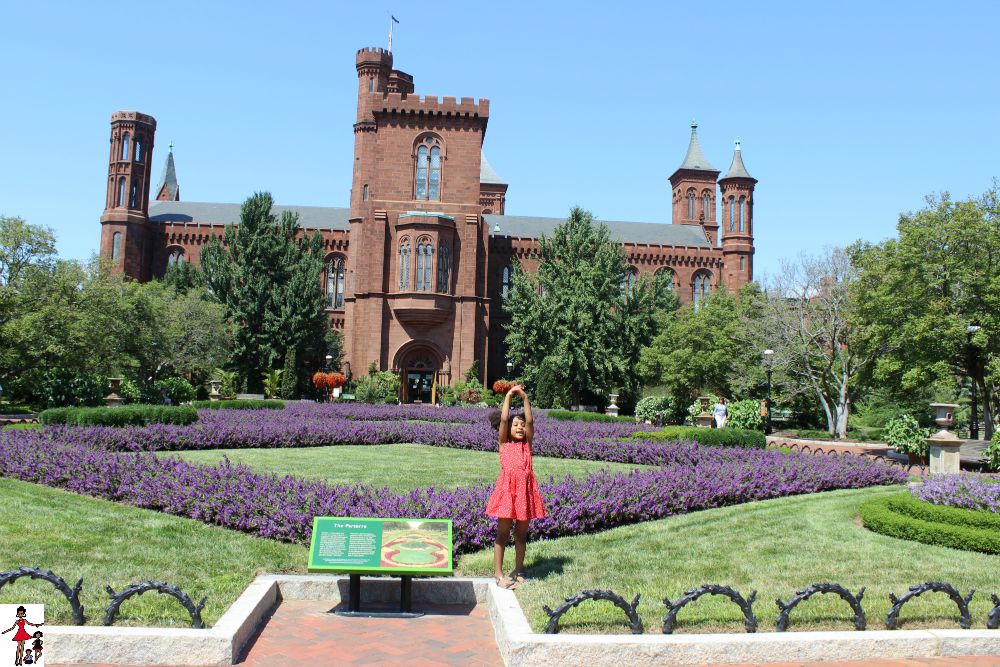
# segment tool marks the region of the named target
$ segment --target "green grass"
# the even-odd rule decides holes
[[[25,430],[30,429],[36,429],[41,428],[41,425],[37,423],[14,423],[12,424],[8,424],[1,427],[0,428],[19,429]]]
[[[117,592],[129,584],[149,579],[161,580],[180,587],[196,602],[203,596],[209,597],[202,613],[207,626],[213,625],[258,573],[305,572],[307,548],[263,539],[191,520],[104,501],[15,480],[0,478],[0,571],[26,566],[50,569],[73,586],[81,576],[84,580],[81,597],[89,625],[101,625],[109,598],[103,587],[110,584]],[[152,592],[131,598],[123,604],[116,625],[189,626],[191,618],[174,598]],[[0,589],[0,603],[42,603],[46,605],[46,622],[63,625],[72,623],[69,603],[50,583],[25,577]]]
[[[971,603],[973,627],[983,628],[991,605],[987,596],[1000,588],[995,574],[1000,566],[1000,557],[904,541],[872,533],[861,526],[857,516],[863,500],[900,492],[897,486],[790,497],[693,513],[594,534],[529,543],[526,563],[531,580],[519,589],[518,596],[535,631],[541,631],[547,620],[542,604],[555,608],[565,596],[590,588],[611,589],[629,600],[641,592],[639,610],[648,632],[659,632],[666,611],[662,598],[676,599],[684,590],[707,582],[731,585],[745,595],[758,589],[755,607],[761,631],[773,631],[777,615],[776,597],[787,600],[798,589],[817,582],[838,582],[854,592],[865,585],[864,607],[870,629],[882,629],[890,606],[888,593],[902,594],[909,586],[932,580],[951,582],[964,596],[971,587],[978,590]],[[735,604],[709,595],[683,609],[678,616],[680,632],[728,631],[743,632],[742,618]],[[799,605],[791,615],[790,629],[853,629],[849,606],[834,596],[820,594]],[[902,627],[958,628],[957,608],[944,594],[927,594],[906,605],[901,616]],[[563,617],[564,632],[627,632],[622,613],[607,603],[585,603]],[[458,568],[465,575],[492,575],[492,552],[483,551],[463,557]]]
[[[307,448],[239,449],[163,452],[162,456],[178,456],[193,463],[216,464],[226,455],[232,461],[246,464],[256,471],[325,480],[331,483],[363,483],[378,486],[387,486],[394,491],[401,492],[432,485],[449,488],[495,482],[499,471],[499,458],[495,452],[483,452],[413,444],[337,446]],[[586,477],[602,469],[625,471],[642,466],[542,457],[534,457],[533,462],[535,472],[540,481],[568,476]]]

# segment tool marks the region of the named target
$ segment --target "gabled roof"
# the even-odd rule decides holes
[[[166,223],[239,224],[242,204],[169,201],[151,201],[148,209],[149,221],[156,223]],[[303,206],[285,206],[275,205],[272,209],[272,213],[279,217],[285,209],[299,213],[299,223],[303,228],[314,229],[349,230],[350,208]]]
[[[506,181],[502,180],[495,171],[487,160],[485,154],[481,152],[480,183],[493,184],[500,184],[507,185]]]
[[[725,179],[732,178],[745,178],[752,179],[745,167],[741,154],[740,140],[736,140],[735,145],[735,149],[732,163],[727,173],[723,178]]]
[[[697,133],[697,123],[692,120],[691,127],[691,137],[687,153],[682,164],[678,169],[686,169],[708,171],[716,171],[704,155],[699,143]]]
[[[163,191],[166,188],[170,200],[175,201],[179,200],[179,186],[177,181],[175,168],[171,145],[160,181],[155,192],[157,198]]]

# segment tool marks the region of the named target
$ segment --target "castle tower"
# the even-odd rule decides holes
[[[732,163],[727,173],[719,182],[722,199],[722,243],[724,262],[724,278],[728,290],[734,292],[753,279],[753,193],[757,180],[748,173],[743,162],[739,140],[736,140]]]
[[[105,209],[101,217],[102,231],[100,250],[101,258],[110,261],[114,267],[132,278],[144,281],[150,279],[151,232],[148,220],[148,202],[152,155],[156,122],[153,117],[134,111],[119,111],[112,114],[108,178]]]
[[[669,177],[672,188],[672,224],[701,225],[704,229],[707,237],[714,246],[717,242],[719,227],[716,214],[716,180],[720,172],[714,169],[702,152],[697,135],[697,123],[692,120],[690,142],[683,164]]]
[[[158,201],[180,201],[179,190],[179,186],[177,181],[174,160],[172,152],[172,143],[168,147],[168,154],[167,158],[160,181],[155,191],[157,193],[155,199]]]

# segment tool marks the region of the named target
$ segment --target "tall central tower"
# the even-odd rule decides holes
[[[719,227],[716,216],[716,180],[720,172],[714,169],[702,152],[698,139],[696,122],[691,122],[691,136],[687,153],[682,164],[670,177],[672,189],[672,224],[700,225],[705,231],[707,237],[713,245],[717,244]]]

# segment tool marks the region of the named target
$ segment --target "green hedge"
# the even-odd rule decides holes
[[[902,495],[874,498],[862,504],[860,513],[864,526],[874,532],[891,537],[962,550],[994,554],[1000,554],[1000,532],[994,527],[979,527],[984,519],[980,516],[988,513],[934,505]],[[954,512],[938,510],[954,510],[967,513],[969,517],[959,518]],[[927,506],[918,509],[907,498]],[[901,508],[908,512],[935,519],[920,518],[903,512]]]
[[[239,399],[237,400],[201,401],[194,401],[190,404],[197,409],[243,409],[247,410],[270,409],[280,410],[286,406],[283,400],[251,400]]]
[[[194,407],[182,406],[144,405],[138,404],[115,407],[82,407],[56,408],[43,411],[39,416],[39,420],[42,424],[51,425],[61,424],[73,426],[110,426],[115,427],[141,425],[156,423],[186,425],[198,421],[197,411]]]
[[[678,440],[692,440],[706,446],[728,446],[752,449],[764,449],[766,445],[766,437],[762,432],[750,430],[723,428],[717,429],[682,426],[668,426],[658,431],[650,432],[638,432],[632,435],[632,439],[645,439],[661,441]]]
[[[992,512],[936,504],[922,500],[908,493],[889,497],[886,503],[887,507],[896,513],[936,523],[941,523],[1000,531],[1000,514]]]
[[[563,421],[613,422],[635,422],[634,418],[630,416],[617,416],[594,412],[561,410],[550,410],[545,414],[552,418]]]

